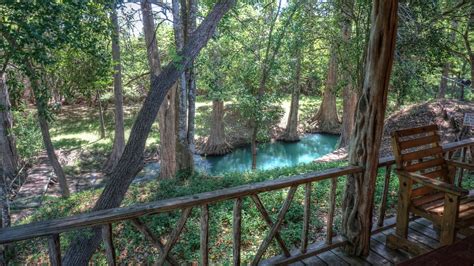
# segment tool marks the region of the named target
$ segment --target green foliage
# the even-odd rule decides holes
[[[14,122],[13,132],[16,138],[16,143],[18,152],[21,158],[27,161],[37,155],[40,150],[43,149],[43,145],[42,136],[38,124],[35,113],[26,110],[24,111],[13,111]]]
[[[188,178],[172,179],[132,185],[123,203],[124,206],[205,192],[289,176],[336,167],[343,166],[339,161],[332,163],[310,164],[272,170],[241,173],[228,173],[221,177],[212,177],[199,174]],[[232,260],[232,200],[210,205],[210,261],[216,264],[229,264]],[[114,225],[114,241],[122,262],[127,264],[150,263],[158,257],[158,253],[128,221]],[[102,190],[91,190],[73,194],[69,199],[47,198],[43,206],[33,215],[22,221],[24,223],[62,217],[88,211]],[[268,228],[250,199],[246,197],[243,202],[242,249],[243,262],[248,263],[255,253],[258,246],[268,232]],[[178,242],[171,252],[180,262],[188,264],[199,259],[199,223],[200,209],[194,209]],[[325,219],[329,206],[330,180],[313,183],[312,196],[312,214],[310,232],[311,241],[323,240],[325,229]],[[283,224],[281,233],[283,238],[290,248],[299,245],[301,235],[303,211],[304,190],[302,185],[297,192]],[[38,239],[21,243],[16,246],[16,261],[38,262],[46,258],[47,241]],[[147,216],[142,218],[156,236],[166,237],[174,227],[180,216],[180,211]],[[273,219],[275,218],[286,196],[288,189],[258,194]],[[344,177],[340,177],[338,181],[335,226],[338,233],[340,228],[342,195],[344,188]],[[389,192],[388,213],[392,214],[397,185],[396,179],[393,175]],[[87,234],[87,230],[62,234],[61,242],[64,249],[77,234]],[[376,205],[380,205],[384,173],[382,169],[377,180]],[[94,263],[105,263],[103,248],[93,258]],[[265,256],[273,256],[281,252],[274,242]],[[36,254],[32,257],[27,258],[26,254]]]

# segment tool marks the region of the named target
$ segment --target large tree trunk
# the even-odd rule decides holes
[[[310,125],[310,132],[316,132],[336,134],[340,133],[340,124],[339,119],[337,113],[336,102],[336,98],[335,91],[337,83],[337,56],[335,50],[331,48],[330,57],[327,78],[325,88],[323,94],[323,98],[319,109],[317,113],[313,119],[313,121]]]
[[[188,108],[187,91],[186,72],[183,72],[179,80],[178,88],[175,99],[177,109],[176,116],[177,130],[176,134],[178,138],[176,144],[176,173],[189,174],[193,172],[194,168],[193,154],[188,143]],[[184,22],[188,20],[183,19],[186,13],[186,2],[182,0],[181,9],[180,6],[179,0],[172,0],[173,26],[176,47],[177,51],[181,51],[185,44],[185,28]]]
[[[440,81],[439,89],[437,97],[439,99],[444,99],[445,97],[448,81],[448,77],[450,69],[450,65],[449,63],[445,63],[443,66]]]
[[[174,177],[176,174],[176,119],[175,121],[176,113],[175,106],[176,86],[173,86],[167,94],[159,110],[158,117],[160,132],[160,179]],[[161,71],[161,65],[155,30],[155,25],[150,1],[146,0],[141,2],[141,8],[142,12],[145,42],[147,49],[147,56],[150,69],[150,74],[151,82],[153,81],[153,77],[159,75]]]
[[[285,131],[282,136],[279,137],[280,140],[288,142],[295,142],[300,140],[298,132],[298,115],[300,94],[301,84],[300,85],[301,77],[301,48],[299,44],[296,44],[296,53],[295,76],[295,81],[293,85],[292,92],[290,111],[288,118],[287,127],[286,125]]]
[[[230,144],[226,142],[225,135],[225,130],[223,118],[224,118],[224,102],[221,100],[213,100],[211,127],[210,135],[206,141],[206,142],[201,148],[199,152],[204,155],[223,155],[231,152],[232,148]]]
[[[113,28],[112,37],[112,55],[114,66],[114,74],[113,78],[114,88],[115,112],[115,132],[113,146],[112,151],[109,157],[104,166],[104,172],[111,172],[112,170],[117,164],[124,150],[125,145],[124,126],[123,98],[122,87],[121,58],[121,54],[119,41],[119,28],[117,12],[114,8],[111,14],[111,19]]]
[[[344,76],[346,83],[343,92],[343,113],[342,122],[341,133],[338,145],[340,147],[344,147],[349,145],[351,138],[354,124],[355,120],[355,114],[357,103],[357,94],[355,89],[353,83],[351,76],[354,74],[351,67],[347,67]],[[345,44],[348,45],[351,37],[351,29],[352,25],[351,20],[349,14],[352,14],[353,7],[355,2],[351,0],[347,0],[343,2],[343,10],[342,15],[343,19],[342,24],[342,38]],[[349,66],[351,66],[350,62],[343,62]],[[345,60],[350,60],[349,58],[345,57]]]
[[[12,179],[17,174],[18,162],[18,153],[17,153],[15,137],[12,132],[13,126],[13,117],[11,111],[11,106],[9,96],[8,88],[6,82],[6,73],[0,72],[0,140],[0,152],[2,156],[2,168],[0,168],[0,172],[3,172],[4,176],[8,179]]]
[[[208,41],[213,34],[218,23],[222,17],[232,6],[236,0],[222,0],[217,3],[209,14],[192,35],[189,42],[179,54],[179,59],[168,64],[159,75],[154,77],[152,86],[134,123],[127,144],[118,164],[110,175],[107,183],[93,210],[93,211],[111,208],[118,207],[122,201],[133,179],[142,167],[145,144],[153,123],[156,119],[159,108],[171,87],[173,86],[184,71],[188,67]],[[101,240],[101,228],[95,228],[92,235],[86,234],[81,234],[74,240],[66,252],[63,261],[63,265],[86,265],[97,248]]]
[[[360,174],[348,175],[343,202],[343,210],[342,233],[350,243],[345,247],[348,253],[356,255],[368,255],[369,249],[372,220],[374,194],[377,172],[379,151],[383,129],[384,118],[387,101],[388,89],[392,67],[396,38],[397,10],[398,0],[387,1],[375,0],[373,2],[371,19],[372,23],[370,39],[368,47],[366,71],[363,87],[357,108],[356,124],[354,131],[354,138],[350,146],[349,159],[351,165],[363,167],[364,171]]]
[[[186,72],[186,76],[188,95],[188,125],[187,140],[190,151],[193,152],[195,151],[194,138],[195,121],[195,117],[196,85],[196,74],[193,63],[190,68]],[[186,18],[187,18],[186,37],[186,42],[188,41],[191,34],[196,28],[196,20],[198,8],[197,4],[197,0],[188,0],[187,8],[188,12]]]
[[[9,194],[9,188],[6,180],[12,180],[17,173],[17,154],[15,140],[12,130],[12,121],[11,108],[6,80],[6,75],[4,72],[0,72],[0,210],[1,228],[9,227],[11,221],[10,217]],[[6,245],[0,245],[0,265],[8,265],[6,254]]]

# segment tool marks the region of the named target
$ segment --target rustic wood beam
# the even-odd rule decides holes
[[[350,145],[349,158],[350,164],[364,167],[364,172],[355,174],[350,174],[347,179],[343,203],[343,210],[342,233],[349,243],[345,248],[346,252],[355,255],[369,255],[370,233],[372,224],[375,184],[379,162],[379,151],[381,144],[389,84],[393,63],[396,40],[398,0],[373,0],[372,4],[370,37],[367,48],[367,52],[364,82],[357,107],[356,121],[353,133],[353,140]]]
[[[268,228],[272,228],[274,225],[268,213],[263,204],[258,196],[259,195],[252,195],[251,197],[257,208],[257,209],[261,214],[267,224]],[[279,245],[285,256],[289,257],[290,253],[279,233],[278,231],[275,235],[275,237]]]
[[[290,206],[297,188],[297,186],[293,186],[289,189],[287,197],[285,201],[278,214],[277,219],[275,223],[264,240],[262,242],[251,264],[252,265],[257,265],[263,255],[267,249],[271,242],[271,241],[274,237],[278,231]]]
[[[164,263],[168,257],[168,255],[171,250],[171,249],[178,239],[181,232],[184,227],[187,220],[191,212],[192,208],[193,207],[189,207],[182,210],[181,216],[177,224],[177,225],[170,235],[165,247],[163,253],[160,257],[160,258],[156,264],[160,266],[164,265]]]

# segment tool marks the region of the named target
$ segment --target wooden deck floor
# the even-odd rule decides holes
[[[388,248],[385,244],[387,235],[394,233],[394,228],[373,235],[372,238],[369,256],[363,258],[346,256],[340,249],[335,249],[304,260],[302,262],[291,264],[294,265],[375,265],[394,265],[414,257],[414,255],[401,251]],[[432,226],[431,222],[423,218],[420,218],[410,222],[409,236],[412,240],[417,242],[431,250],[439,246],[438,240],[438,233]],[[458,234],[459,239],[465,237],[459,234]]]

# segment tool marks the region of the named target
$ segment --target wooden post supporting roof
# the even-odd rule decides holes
[[[366,61],[366,71],[362,90],[357,109],[356,122],[354,133],[354,138],[350,146],[349,159],[352,165],[364,167],[364,171],[360,174],[353,174],[348,176],[343,203],[343,234],[350,244],[346,248],[347,252],[354,255],[367,255],[369,251],[370,234],[372,223],[373,201],[377,171],[379,150],[382,136],[388,89],[392,67],[396,38],[398,0],[373,0],[371,22],[372,23]]]

